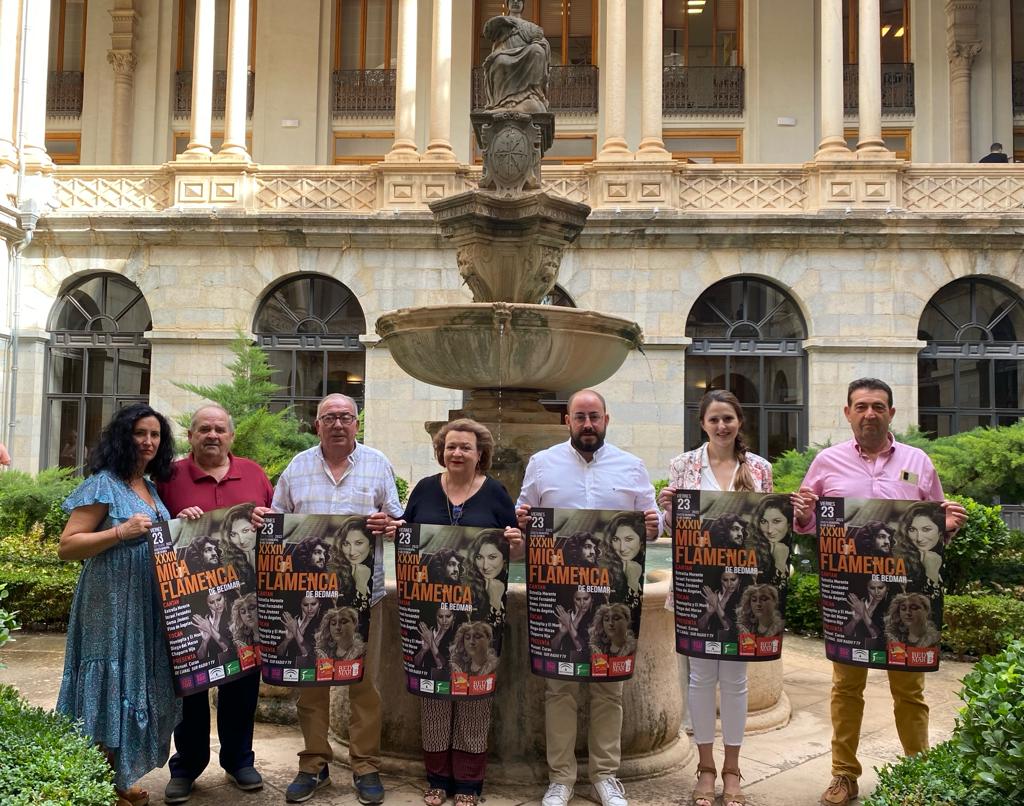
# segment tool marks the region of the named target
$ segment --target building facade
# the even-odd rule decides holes
[[[626,317],[642,325],[646,345],[600,388],[610,400],[614,440],[641,454],[657,479],[671,456],[700,442],[695,405],[705,388],[726,386],[742,398],[752,449],[769,456],[845,434],[845,382],[868,373],[892,382],[899,428],[915,424],[936,435],[1015,421],[1024,411],[1024,273],[1019,232],[1024,224],[1024,166],[978,162],[995,140],[1024,153],[1024,0],[527,0],[525,15],[542,24],[553,49],[549,99],[557,116],[556,140],[544,167],[544,189],[592,205],[587,227],[565,257],[552,301]],[[427,208],[429,201],[474,187],[481,173],[468,113],[482,103],[483,21],[505,10],[499,0],[0,0],[0,235],[8,268],[0,290],[0,412],[17,468],[81,464],[115,407],[141,399],[174,416],[200,403],[177,384],[224,381],[231,340],[241,331],[269,350],[281,396],[308,423],[318,397],[339,390],[365,403],[367,441],[389,454],[399,474],[415,481],[434,466],[424,425],[462,404],[462,393],[421,384],[400,371],[374,333],[376,318],[393,308],[470,300],[455,263]]]

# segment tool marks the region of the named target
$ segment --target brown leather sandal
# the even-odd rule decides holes
[[[713,784],[711,790],[700,790],[695,787],[691,794],[691,802],[692,806],[701,806],[699,802],[703,800],[712,805],[715,803],[716,797]],[[698,765],[696,772],[698,777],[703,773],[707,772],[717,777],[717,769],[713,766]]]
[[[722,799],[722,806],[745,806],[746,802],[745,794],[738,792],[731,793],[723,788]],[[723,767],[722,770],[723,781],[726,774],[737,776],[738,780],[743,780],[743,776],[738,768],[728,767]]]
[[[149,800],[149,792],[137,786],[133,786],[126,790],[116,790],[116,794],[118,795],[119,801],[124,801],[131,806],[148,806]]]
[[[435,788],[431,788],[424,791],[423,798],[423,803],[427,806],[442,806],[447,800],[447,794],[444,789]]]

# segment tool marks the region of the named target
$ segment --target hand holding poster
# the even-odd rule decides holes
[[[774,660],[781,655],[785,605],[792,540],[792,510],[788,496],[771,494],[679,491],[673,502],[673,570],[677,652],[688,656],[724,660]]]
[[[193,521],[178,519],[153,525],[148,535],[162,606],[162,614],[172,662],[176,689],[179,695],[191,694],[235,679],[254,670],[259,663],[255,577],[256,534],[250,523],[251,505],[242,505],[205,514]]]
[[[365,516],[269,514],[260,532],[257,583],[259,594],[260,637],[263,648],[263,680],[279,685],[339,685],[360,682],[364,671],[363,659],[368,641],[375,537],[367,529]]]
[[[532,672],[541,676],[599,682],[624,680],[632,676],[640,627],[646,546],[644,520],[642,512],[531,508],[527,544],[527,586],[530,655]]]
[[[509,546],[502,529],[416,524],[401,525],[396,532],[396,572],[403,659],[409,692],[422,696],[446,698],[469,698],[493,695],[496,689],[496,675],[502,644],[508,575]]]
[[[827,656],[832,660],[851,665],[882,669],[933,671],[938,668],[943,605],[941,572],[945,539],[945,514],[939,502],[825,498],[818,500],[817,510],[822,614]]]

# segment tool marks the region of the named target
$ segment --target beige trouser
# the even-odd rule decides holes
[[[546,682],[545,707],[546,747],[550,783],[556,783],[571,787],[575,785],[577,778],[577,764],[575,753],[577,726],[578,697],[582,684],[549,678]],[[594,783],[616,775],[621,760],[621,731],[623,714],[622,703],[623,681],[607,683],[588,683],[590,698],[589,728],[588,732],[589,778]]]
[[[381,700],[375,678],[380,663],[382,619],[382,608],[380,603],[371,607],[371,621],[369,641],[366,649],[363,681],[348,686],[350,703],[349,738],[350,766],[356,776],[380,770]],[[297,702],[297,713],[305,744],[304,749],[298,753],[300,771],[317,774],[323,765],[333,760],[333,751],[328,738],[331,686],[301,687]]]

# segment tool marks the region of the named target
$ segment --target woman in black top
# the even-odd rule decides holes
[[[434,439],[435,456],[446,471],[421,480],[412,491],[402,520],[389,524],[389,533],[402,522],[504,529],[504,553],[507,558],[509,542],[520,545],[523,538],[518,528],[513,501],[500,483],[486,475],[493,451],[493,438],[486,427],[470,419],[458,419],[442,427]],[[483,786],[492,698],[453,701],[449,699],[421,698],[422,738],[428,786],[423,799],[426,806],[439,806],[450,796],[455,795],[455,804],[477,804]]]

